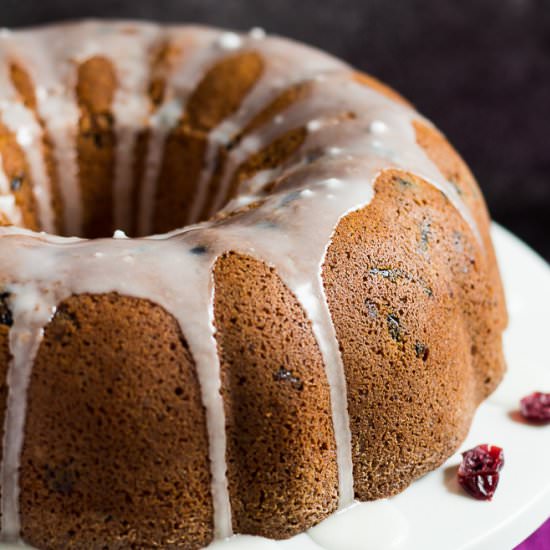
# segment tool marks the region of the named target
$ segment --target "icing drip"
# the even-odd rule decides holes
[[[149,137],[145,171],[143,179],[140,207],[138,214],[138,234],[143,235],[150,233],[152,226],[156,184],[161,165],[164,145],[166,137],[181,115],[181,107],[178,102],[174,101],[162,106],[156,114],[150,119],[150,124],[152,132]]]
[[[353,499],[353,470],[345,372],[323,285],[322,266],[335,229],[344,215],[368,205],[374,196],[374,182],[383,170],[398,169],[415,173],[442,191],[478,234],[470,214],[455,190],[417,144],[412,122],[421,118],[417,113],[354,81],[350,67],[320,52],[281,39],[238,36],[238,42],[212,30],[195,28],[169,28],[184,44],[181,63],[168,78],[165,101],[147,123],[151,130],[141,209],[138,217],[140,234],[151,231],[155,191],[166,135],[181,119],[187,99],[208,68],[228,48],[253,47],[265,58],[265,72],[236,112],[210,133],[203,171],[191,216],[196,221],[203,207],[218,150],[284,89],[304,79],[311,81],[311,94],[279,113],[276,122],[253,130],[230,151],[213,209],[227,201],[228,188],[238,167],[250,156],[290,130],[309,127],[303,145],[280,166],[258,173],[244,183],[222,212],[232,213],[243,205],[258,201],[260,205],[234,217],[208,222],[141,239],[114,238],[90,241],[35,234],[19,228],[0,228],[0,254],[6,259],[7,289],[12,295],[15,322],[9,333],[13,358],[9,376],[10,385],[2,467],[3,535],[17,537],[17,473],[23,436],[26,390],[40,337],[57,304],[73,294],[112,292],[147,299],[161,306],[178,321],[194,359],[206,413],[216,538],[232,535],[232,521],[225,462],[226,443],[224,406],[220,392],[220,367],[215,338],[212,271],[218,257],[232,251],[252,256],[273,267],[301,305],[310,322],[325,365],[330,391],[337,458],[340,508],[350,505]],[[32,71],[48,89],[40,111],[54,132],[69,174],[64,184],[66,204],[80,205],[73,164],[76,121],[71,86],[55,87],[56,82],[75,82],[58,42],[43,60],[50,72],[45,76],[34,66]],[[123,62],[116,66],[125,83],[115,102],[115,116],[119,119],[117,159],[127,168],[117,168],[115,203],[128,201],[130,160],[136,129],[126,133],[132,123],[137,126],[145,109],[142,99],[146,75]],[[121,32],[121,24],[86,24],[67,27],[68,41],[79,53],[111,51],[101,36]],[[131,36],[140,44],[132,47],[134,64],[156,34],[152,26],[131,25],[139,30]],[[117,221],[126,224],[128,205],[116,204]],[[79,206],[69,214],[72,231],[79,227]],[[68,112],[58,121],[54,115],[68,98]],[[265,192],[266,183],[277,182],[273,192]],[[32,54],[34,64],[39,53]]]
[[[34,294],[37,289],[30,287],[11,285],[9,291],[11,295],[10,304],[14,320],[9,336],[10,351],[12,356],[7,376],[8,392],[3,441],[3,453],[0,477],[2,485],[1,504],[1,513],[2,539],[13,542],[18,539],[20,529],[19,506],[19,478],[20,456],[23,444],[25,418],[27,402],[26,396],[32,370],[32,366],[43,335],[43,328],[51,319],[55,310],[55,302],[49,301],[47,296],[39,296]]]
[[[148,52],[154,39],[158,37],[158,28],[141,25],[137,27],[131,27],[133,31],[122,35],[116,32],[108,47],[110,59],[114,61],[117,73],[117,88],[112,107],[115,122],[116,140],[116,156],[114,182],[114,218],[116,227],[130,228],[131,214],[131,195],[132,191],[134,148],[139,128],[143,127],[149,112],[149,101],[147,96],[148,66],[142,61],[147,58]],[[102,51],[106,50],[103,44]],[[116,39],[121,36],[123,40]]]
[[[16,204],[14,195],[11,192],[10,185],[3,168],[2,156],[0,154],[0,211],[5,214],[10,222],[16,225],[20,225],[22,222],[22,216],[20,210]]]

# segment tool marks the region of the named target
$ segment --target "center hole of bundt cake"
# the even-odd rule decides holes
[[[204,220],[213,214],[213,170],[206,158],[209,151],[209,129],[203,120],[214,106],[204,102],[209,93],[201,83],[188,99],[185,113],[178,112],[178,102],[164,102],[165,83],[153,78],[148,91],[151,111],[149,124],[136,128],[120,128],[117,124],[117,107],[113,105],[118,83],[111,63],[107,58],[95,57],[79,65],[77,93],[79,99],[80,115],[77,145],[82,211],[82,234],[88,238],[112,236],[114,230],[122,230],[129,236],[144,236],[148,234],[165,232]],[[219,94],[218,99],[223,99],[223,94]]]
[[[73,141],[63,124],[48,124],[37,108],[37,86],[23,64],[15,62],[11,64],[11,79],[21,99],[43,131],[43,157],[48,184],[38,180],[33,159],[18,142],[19,137],[4,127],[0,132],[10,136],[15,161],[9,163],[3,150],[4,167],[22,213],[19,223],[31,229],[89,238],[111,237],[116,229],[134,237],[165,232],[209,218],[234,196],[239,182],[261,168],[247,161],[226,173],[228,152],[244,138],[244,129],[238,129],[223,143],[211,143],[213,131],[235,114],[263,71],[263,60],[258,52],[245,51],[222,56],[208,68],[194,89],[178,91],[167,77],[180,53],[168,43],[157,46],[149,61],[149,80],[144,99],[142,91],[120,94],[120,78],[111,59],[98,55],[81,62],[76,69],[75,106],[67,105],[67,111],[75,107],[76,135]],[[256,123],[260,126],[274,117],[272,112],[261,113]],[[49,207],[54,221],[46,227],[44,212]],[[145,101],[144,113],[134,114],[134,98],[140,106]]]

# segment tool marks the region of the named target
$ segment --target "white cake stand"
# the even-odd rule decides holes
[[[503,341],[509,370],[498,390],[479,408],[468,436],[460,450],[465,450],[481,443],[492,443],[504,448],[505,464],[497,492],[492,502],[481,502],[465,495],[456,483],[456,467],[461,459],[460,453],[455,454],[440,468],[423,477],[398,496],[386,500],[360,504],[323,522],[308,532],[284,541],[277,542],[257,537],[239,536],[210,545],[209,550],[476,550],[511,549],[535,530],[550,514],[550,426],[539,427],[526,424],[517,416],[518,400],[533,391],[550,391],[550,267],[523,243],[503,228],[493,225],[493,236],[506,293],[510,322]]]

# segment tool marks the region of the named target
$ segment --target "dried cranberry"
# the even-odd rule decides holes
[[[535,392],[523,398],[520,402],[520,410],[523,417],[532,422],[541,423],[545,423],[550,422],[550,393]]]
[[[502,448],[491,445],[483,444],[463,453],[463,459],[458,470],[458,482],[470,495],[479,500],[490,500],[494,494],[499,481],[499,472],[504,464],[504,458]]]

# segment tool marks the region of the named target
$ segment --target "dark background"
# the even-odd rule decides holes
[[[442,129],[471,166],[485,193],[493,217],[525,240],[548,260],[550,253],[550,0],[183,0],[98,0],[92,1],[64,0],[0,0],[0,25],[11,27],[82,17],[119,17],[206,23],[242,30],[255,26],[304,41],[331,52],[394,86]]]

